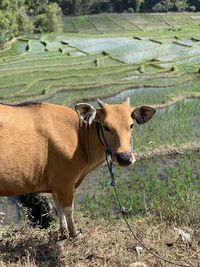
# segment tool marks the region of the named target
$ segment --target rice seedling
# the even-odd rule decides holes
[[[178,72],[178,67],[175,65],[173,65],[170,70],[173,72]]]
[[[26,52],[30,52],[31,50],[31,41],[29,40],[27,44],[25,50],[26,48]]]
[[[162,41],[150,38],[149,41],[151,41],[159,44],[163,44],[163,42]]]
[[[159,220],[163,221],[174,222],[180,225],[199,225],[200,221],[198,211],[195,215],[194,210],[200,206],[199,190],[200,190],[199,184],[200,172],[199,165],[200,163],[198,155],[192,152],[188,152],[184,155],[163,157],[138,161],[130,168],[125,170],[119,169],[116,165],[115,172],[117,179],[117,190],[124,207],[128,208],[132,208],[130,215],[139,216],[153,216]],[[82,185],[79,191],[84,191],[84,187],[87,187],[87,195],[79,193],[79,199],[77,205],[82,211],[86,209],[94,216],[103,215],[107,217],[111,217],[115,216],[120,212],[115,199],[114,193],[110,184],[110,178],[105,165],[94,172],[85,179],[87,179]]]
[[[60,53],[63,53],[63,49],[64,48],[60,47],[58,49]]]
[[[41,44],[45,46],[46,48],[48,44],[46,44],[48,43],[44,40],[39,41],[41,42]]]
[[[144,65],[142,65],[138,67],[138,71],[141,73],[145,73],[145,70]]]

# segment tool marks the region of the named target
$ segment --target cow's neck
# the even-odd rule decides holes
[[[81,129],[81,134],[82,142],[84,145],[85,151],[88,161],[88,163],[95,166],[103,162],[105,158],[105,148],[100,140],[98,136],[96,122],[93,122],[90,126],[85,124],[82,124]]]

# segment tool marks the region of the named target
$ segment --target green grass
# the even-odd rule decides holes
[[[181,146],[183,144],[192,142],[198,144],[200,139],[200,115],[199,100],[186,100],[184,101],[180,101],[173,105],[161,110],[158,110],[157,114],[151,123],[145,125],[136,131],[134,138],[134,142],[136,151],[142,152],[148,149],[154,149],[159,147],[171,145],[177,147]]]
[[[117,190],[122,204],[127,210],[132,209],[129,215],[140,216],[147,216],[151,215],[162,221],[166,221],[170,223],[174,222],[180,225],[200,225],[200,213],[199,215],[200,200],[199,196],[200,190],[200,166],[199,153],[188,152],[184,155],[180,155],[175,157],[163,157],[138,161],[131,167],[127,169],[123,169],[116,166],[115,171],[117,179]],[[111,181],[108,171],[104,165],[90,174],[77,192],[77,198],[80,204],[79,208],[95,216],[99,216],[113,217],[120,213],[112,186],[110,185]]]

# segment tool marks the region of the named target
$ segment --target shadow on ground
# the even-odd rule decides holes
[[[6,233],[5,238],[1,235],[0,244],[0,262],[2,261],[5,265],[16,264],[20,263],[22,265],[27,263],[27,260],[35,265],[39,267],[52,267],[50,266],[61,267],[66,265],[62,261],[61,248],[58,241],[58,233],[49,234],[41,233],[37,230],[37,236],[31,234],[31,232],[27,234],[28,230],[23,233],[17,232],[8,234],[8,232]]]

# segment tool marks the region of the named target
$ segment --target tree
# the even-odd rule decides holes
[[[9,8],[10,6],[10,0],[0,0],[0,10],[5,10]]]
[[[55,2],[61,7],[62,13],[66,15],[67,14],[72,14],[73,12],[73,5],[72,0],[49,0],[50,4],[51,2],[55,3]]]
[[[196,7],[192,5],[190,6],[189,7],[189,11],[194,12],[196,11]]]
[[[48,32],[56,32],[61,31],[62,27],[61,24],[61,9],[58,5],[57,3],[51,3],[53,4],[49,4],[48,7],[46,14],[47,18],[47,26]]]
[[[135,10],[136,12],[140,12],[141,5],[144,3],[144,0],[135,0]]]
[[[0,49],[3,49],[4,45],[7,40],[9,35],[9,31],[3,30],[0,32]]]
[[[43,32],[56,32],[61,31],[62,28],[61,23],[61,9],[56,3],[52,3],[48,5],[45,13],[41,14],[40,14],[35,18],[34,25],[38,31]]]
[[[47,11],[48,7],[48,0],[25,0],[25,4],[27,7],[27,11],[30,16],[34,16],[45,13]]]
[[[74,15],[81,15],[83,12],[83,7],[82,0],[72,0],[73,12]]]
[[[7,0],[0,0],[0,30],[1,28],[0,37],[0,46],[2,50],[4,43],[13,37],[14,37],[20,34],[29,33],[32,29],[32,23],[29,16],[27,16],[26,9],[24,5],[24,0],[13,0],[15,1]]]

